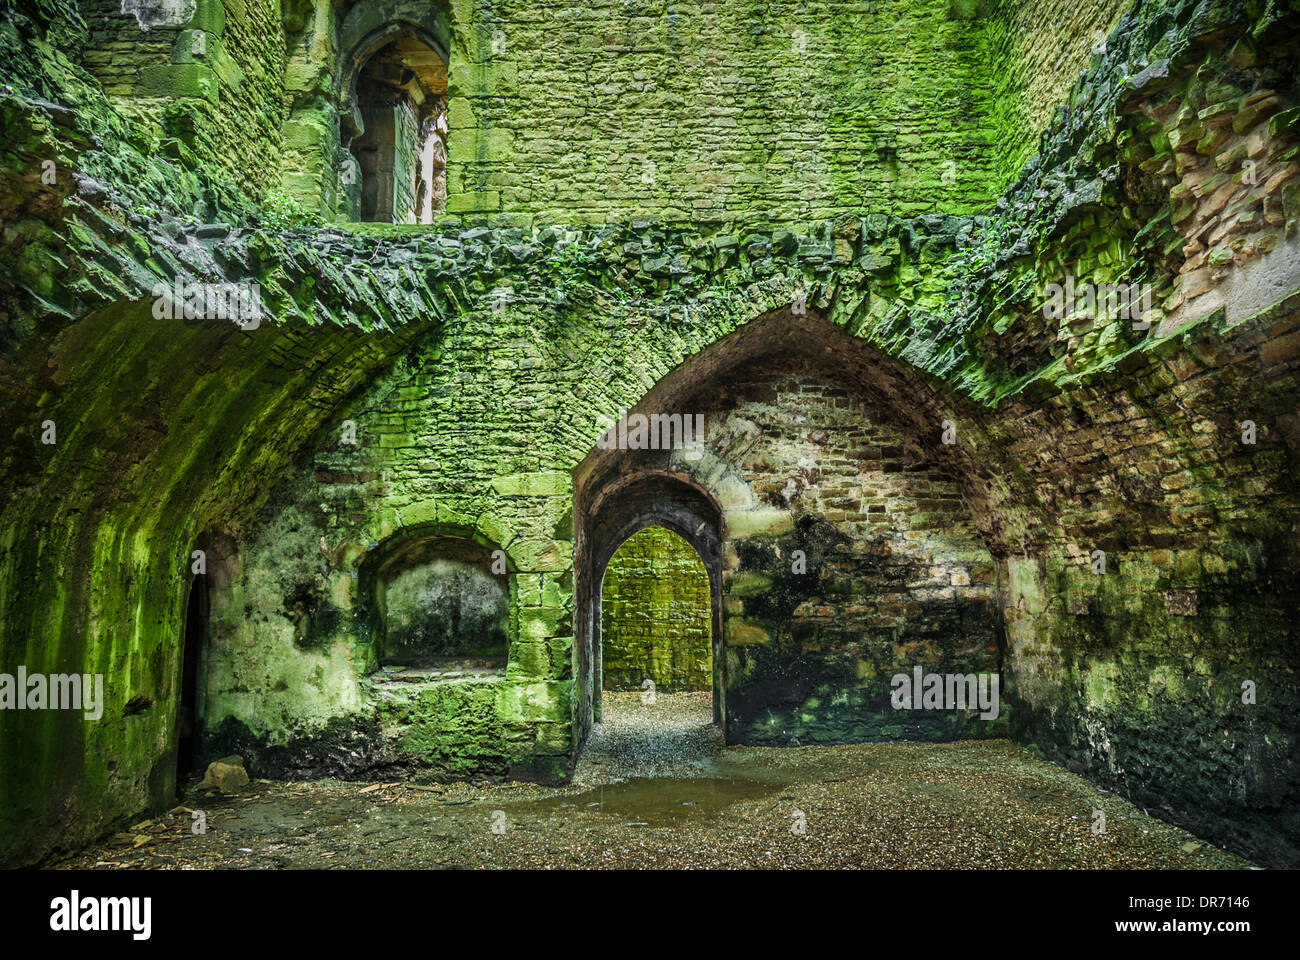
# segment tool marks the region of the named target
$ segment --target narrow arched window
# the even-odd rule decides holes
[[[344,158],[341,178],[347,219],[362,221],[400,223],[430,223],[444,209],[446,195],[447,67],[442,55],[416,36],[401,36],[373,52],[356,73],[350,107],[344,119],[343,139],[349,156]]]

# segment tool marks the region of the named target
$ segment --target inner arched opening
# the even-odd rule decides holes
[[[703,560],[685,538],[662,526],[649,525],[627,537],[616,549],[604,569],[600,590],[600,720],[583,760],[585,773],[605,766],[611,774],[672,774],[680,767],[693,766],[715,754],[722,746],[721,726],[715,723],[711,578]]]
[[[427,531],[385,548],[367,575],[374,659],[379,666],[393,670],[432,670],[462,674],[492,674],[505,666],[510,640],[510,576],[500,551],[469,538]]]

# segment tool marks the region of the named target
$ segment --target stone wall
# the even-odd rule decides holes
[[[1078,75],[1088,66],[1093,55],[1101,57],[1118,18],[1133,5],[1127,0],[991,0],[987,24],[990,60],[996,89],[991,114],[997,133],[996,155],[997,183],[1004,184],[1015,178],[1026,161],[1037,152],[1038,140]]]
[[[937,463],[955,486],[994,566],[1014,735],[1163,814],[1265,863],[1296,863],[1296,702],[1298,407],[1295,16],[1277,5],[1148,3],[1128,15],[1045,128],[1039,154],[986,212],[902,216],[860,209],[795,230],[764,214],[725,225],[653,221],[490,230],[449,217],[431,231],[268,230],[213,157],[153,145],[147,127],[118,112],[77,60],[87,34],[60,0],[40,0],[0,23],[0,116],[9,132],[2,167],[0,414],[13,428],[0,453],[7,491],[0,526],[0,648],[5,668],[103,671],[108,699],[100,723],[55,710],[0,715],[0,858],[28,863],[171,802],[182,631],[192,548],[211,549],[215,643],[231,645],[209,719],[242,723],[229,737],[272,774],[345,774],[394,766],[428,775],[563,774],[589,715],[580,591],[582,530],[574,471],[594,449],[600,418],[658,399],[681,367],[698,386],[729,367],[710,348],[746,330],[817,370],[843,355],[886,400],[880,424],[904,435],[904,462]],[[503,674],[375,679],[363,600],[366,559],[405,531],[474,538],[508,556],[517,613]],[[216,277],[260,284],[267,312],[259,329],[153,317],[152,285]],[[1082,310],[1046,315],[1047,283],[1151,285],[1148,328]],[[745,574],[762,568],[738,549],[728,582],[750,616]],[[806,699],[786,723],[839,723]],[[900,551],[904,573],[929,590],[911,556]],[[44,420],[58,424],[57,444],[40,442]],[[925,551],[925,528],[898,544]],[[1092,573],[1093,550],[1107,553],[1106,573]],[[846,647],[810,652],[847,663]],[[955,444],[939,442],[944,419],[955,427]],[[240,691],[236,667],[261,685]],[[349,419],[359,442],[341,443]]]
[[[429,28],[451,48],[446,212],[507,224],[599,222],[630,214],[718,223],[752,219],[752,209],[774,222],[805,226],[847,210],[886,203],[895,213],[975,210],[992,198],[996,164],[985,26],[975,6],[940,0],[895,0],[868,8],[839,2],[815,17],[795,2],[748,7],[708,0],[687,4],[496,4],[490,11],[468,4],[381,3],[373,15],[352,4],[297,5],[281,19],[265,0],[228,6],[214,0],[200,0],[171,17],[138,18],[110,0],[89,5],[85,61],[119,109],[149,126],[169,151],[189,150],[201,164],[212,161],[255,200],[281,185],[313,212],[347,218],[339,132],[352,22],[388,15]]]
[[[809,742],[978,736],[1005,729],[1005,709],[998,724],[978,722],[974,711],[921,710],[898,710],[891,701],[891,678],[919,666],[930,673],[998,675],[1001,667],[1000,635],[994,600],[994,565],[964,503],[961,488],[927,450],[940,436],[925,438],[897,426],[892,415],[864,387],[785,357],[750,363],[698,398],[710,431],[709,451],[733,468],[711,486],[725,497],[723,601],[728,742]]]
[[[459,741],[486,774],[519,771],[544,778],[560,776],[567,762],[571,714],[568,698],[571,627],[565,603],[570,589],[563,530],[571,522],[565,496],[570,481],[552,467],[557,453],[543,410],[525,404],[568,373],[536,362],[545,342],[527,314],[497,315],[487,312],[462,318],[409,353],[394,372],[333,426],[306,466],[278,491],[270,512],[256,523],[257,534],[232,544],[230,561],[243,571],[238,582],[214,591],[207,723],[217,742],[239,746],[256,770],[275,745],[295,741],[300,755],[339,737],[345,715],[374,734],[349,773],[407,761],[407,748],[435,735],[447,744],[443,773],[465,763],[457,740],[439,732],[456,716],[475,716],[474,703],[492,703],[494,734]],[[513,590],[508,658],[500,674],[438,676],[408,691],[421,706],[406,718],[414,732],[385,715],[391,690],[369,681],[377,653],[366,604],[366,565],[399,538],[467,536],[506,558]],[[303,583],[312,635],[296,644],[287,603]],[[290,687],[271,700],[256,692],[286,679]],[[267,595],[251,601],[243,594],[252,583],[265,587]],[[355,425],[355,445],[344,441],[345,421]]]
[[[619,548],[606,569],[601,594],[603,687],[607,690],[635,690],[648,678],[659,691],[711,690],[713,681],[710,594],[707,572],[692,548],[676,534],[653,526],[633,535]]]
[[[1218,837],[1266,863],[1294,860],[1295,705],[1300,699],[1295,680],[1297,594],[1283,587],[1300,567],[1296,511],[1300,458],[1300,415],[1296,402],[1300,364],[1295,297],[1284,307],[1235,325],[1212,323],[1200,334],[1171,338],[1150,355],[1126,365],[1123,378],[1098,378],[1072,391],[1001,411],[1000,437],[1014,445],[1058,523],[1031,558],[1006,557],[1004,569],[1008,672],[1014,678],[1016,734],[1049,755],[1195,831]],[[1242,424],[1248,418],[1263,426],[1252,444]],[[1068,472],[1065,465],[1085,459],[1091,466],[1083,473]],[[1039,455],[1050,443],[1053,457]]]
[[[284,106],[285,37],[276,0],[249,0],[228,4],[215,0],[196,0],[179,4],[145,0],[124,4],[119,0],[93,0],[80,6],[89,30],[83,59],[115,106],[150,131],[175,159],[211,164],[256,201],[279,180],[281,130],[286,117]]]
[[[393,200],[393,223],[416,223],[415,182],[420,162],[420,151],[424,144],[417,139],[418,121],[408,102],[403,101],[394,107],[395,154],[393,164],[394,195]]]
[[[760,209],[763,220],[806,225],[845,210],[886,205],[895,213],[971,210],[988,201],[993,169],[985,40],[982,23],[950,0],[887,0],[869,5],[832,2],[814,10],[796,2],[735,3],[729,0],[569,3],[508,1],[485,8],[454,2],[448,150],[448,212],[500,214],[507,223],[603,222],[613,213],[651,215],[662,220],[737,221]]]
[[[456,680],[438,701],[451,711],[480,685],[494,687],[500,736],[492,762],[471,742],[485,773],[527,768],[535,775],[555,775],[571,724],[573,614],[571,472],[577,459],[565,447],[562,425],[593,421],[621,395],[631,401],[660,357],[626,344],[621,356],[603,355],[604,376],[592,371],[593,342],[584,354],[556,348],[581,331],[533,328],[543,304],[462,318],[417,350],[340,422],[355,424],[356,446],[327,436],[312,464],[274,494],[272,506],[222,561],[241,573],[214,586],[205,725],[216,754],[238,748],[256,771],[280,745],[307,756],[339,735],[341,717],[367,730],[388,691],[369,680],[377,653],[364,608],[367,556],[387,550],[392,540],[456,529],[473,531],[509,558],[518,595],[514,634],[503,675]],[[675,372],[689,387],[681,411],[703,411],[708,437],[699,463],[677,460],[676,468],[722,502],[725,726],[733,743],[981,735],[991,729],[968,712],[893,709],[890,679],[897,672],[999,673],[1001,657],[993,600],[993,562],[976,532],[958,484],[925,452],[927,443],[871,397],[865,384],[817,373],[815,360],[752,360],[696,380],[695,365],[713,365],[709,351]],[[351,772],[403,762],[411,732],[390,722]],[[431,712],[410,720],[423,730],[447,719]],[[580,379],[590,383],[568,395],[547,387]],[[803,550],[807,563],[795,572],[786,557]]]

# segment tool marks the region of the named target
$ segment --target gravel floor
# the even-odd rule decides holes
[[[240,797],[194,792],[174,812],[140,823],[59,866],[66,868],[709,868],[1246,868],[1249,864],[1155,818],[1007,741],[971,741],[943,744],[872,744],[784,749],[723,747],[710,719],[708,694],[660,695],[654,708],[641,705],[637,694],[606,696],[606,722],[595,730],[572,783],[563,789],[528,783],[368,784],[334,781],[292,782],[255,781]],[[193,833],[193,810],[203,811],[208,831]],[[1105,813],[1105,834],[1092,833],[1095,810]]]
[[[721,729],[712,723],[712,694],[708,691],[670,694],[658,693],[653,704],[643,704],[641,692],[619,692],[603,691],[602,696],[603,722],[594,726],[576,769],[573,782],[580,787],[640,777],[691,777],[706,776],[713,771],[713,763],[725,750]]]

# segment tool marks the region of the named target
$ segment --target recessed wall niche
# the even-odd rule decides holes
[[[511,633],[511,577],[505,570],[503,555],[488,546],[463,537],[436,535],[410,539],[382,555],[369,577],[375,657],[380,666],[430,667],[460,664],[480,668],[505,668]]]

